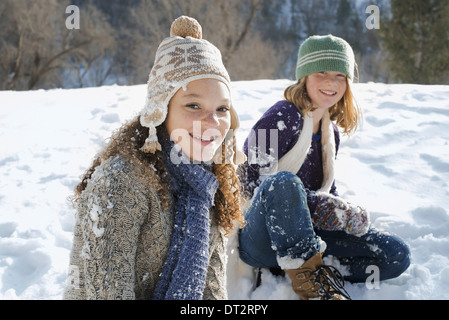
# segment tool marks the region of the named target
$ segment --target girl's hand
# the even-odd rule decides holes
[[[340,198],[329,194],[321,193],[315,210],[312,214],[312,218],[314,226],[322,230],[335,231],[344,231],[349,234],[359,236],[365,235],[369,228],[369,213],[364,209],[358,206],[354,206]]]
[[[360,207],[353,207],[349,204],[348,218],[345,230],[348,234],[351,234],[357,236],[361,236],[367,233],[369,228],[369,213],[364,209]]]

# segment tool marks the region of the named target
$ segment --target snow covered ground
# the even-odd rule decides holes
[[[139,112],[144,102],[146,85],[137,85],[64,90],[43,90],[24,92],[0,91],[0,299],[61,299],[68,268],[75,212],[67,199],[82,173],[90,164],[96,152],[112,131]],[[398,278],[380,283],[378,288],[363,284],[347,284],[347,289],[354,299],[449,299],[449,86],[390,85],[369,83],[355,85],[355,92],[364,111],[364,124],[357,134],[349,139],[343,138],[338,158],[336,177],[340,195],[350,201],[366,207],[371,211],[372,222],[375,226],[398,234],[411,246],[412,266]],[[242,129],[238,135],[240,145],[255,122],[267,108],[280,99],[284,90],[291,82],[287,80],[261,80],[234,83],[234,103],[241,117]],[[231,299],[296,299],[287,280],[263,272],[262,285],[253,292],[248,268],[241,268],[241,277],[229,279],[229,294]]]

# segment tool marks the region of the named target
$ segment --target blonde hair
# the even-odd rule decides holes
[[[351,83],[346,77],[347,88],[342,99],[329,109],[331,121],[336,121],[337,126],[341,127],[344,133],[348,135],[355,132],[362,117],[362,112],[351,90]],[[302,78],[296,83],[288,87],[284,92],[284,96],[287,101],[294,104],[303,117],[308,113],[315,110],[308,95],[306,86],[307,76]]]
[[[109,143],[99,156],[94,160],[92,165],[85,173],[80,183],[76,186],[73,199],[76,203],[80,197],[95,170],[102,162],[111,157],[120,154],[133,161],[141,168],[145,171],[145,175],[156,189],[161,200],[162,208],[168,210],[168,201],[170,189],[169,179],[164,162],[164,159],[161,151],[157,151],[153,154],[144,152],[140,150],[149,134],[147,129],[141,125],[139,116],[137,118],[123,125],[111,138]],[[216,222],[225,230],[226,236],[230,233],[236,225],[243,226],[244,218],[241,208],[243,199],[240,195],[239,187],[240,183],[235,171],[234,165],[224,160],[227,152],[226,146],[222,146],[222,155],[223,161],[219,164],[213,164],[212,171],[219,182],[219,186],[214,199],[215,215]],[[162,130],[166,130],[164,125],[157,127],[158,135],[162,134]],[[156,172],[151,168],[156,168]]]

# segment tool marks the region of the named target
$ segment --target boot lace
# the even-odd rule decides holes
[[[321,288],[320,292],[324,297],[326,299],[331,299],[333,295],[338,294],[348,300],[351,300],[350,296],[344,288],[344,279],[340,272],[333,266],[327,265],[320,265],[314,273],[316,274],[316,279],[319,283]]]

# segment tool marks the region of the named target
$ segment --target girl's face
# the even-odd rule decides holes
[[[314,73],[308,76],[306,82],[306,86],[308,95],[311,100],[313,106],[319,109],[327,109],[333,106],[343,98],[347,88],[347,78],[346,74],[338,72],[326,71],[327,72]]]
[[[221,146],[224,139],[231,125],[231,117],[230,113],[231,103],[230,93],[226,85],[220,81],[215,79],[201,79],[190,82],[187,86],[186,91],[182,88],[178,90],[170,101],[168,108],[168,114],[165,124],[171,139],[180,146],[184,154],[192,161],[210,161]]]

